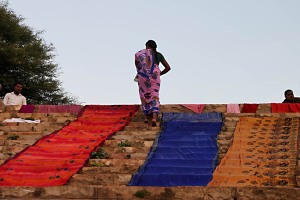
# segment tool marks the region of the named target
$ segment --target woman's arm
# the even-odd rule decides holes
[[[161,71],[160,75],[164,75],[165,74],[171,70],[171,68],[167,61],[165,60],[160,63],[162,63],[164,67],[163,71]]]

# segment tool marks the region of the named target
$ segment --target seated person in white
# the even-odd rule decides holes
[[[14,86],[14,91],[10,93],[7,93],[4,98],[3,101],[4,104],[7,105],[24,105],[28,104],[26,102],[26,98],[21,94],[22,88],[22,84],[20,83],[15,83]]]

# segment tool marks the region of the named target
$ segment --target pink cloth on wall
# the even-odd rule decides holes
[[[189,109],[196,113],[202,113],[203,110],[205,106],[205,104],[180,104],[180,105]]]
[[[258,106],[258,104],[244,104],[243,108],[241,112],[242,113],[256,113]]]
[[[300,112],[300,103],[271,103],[272,114],[273,113],[296,113]]]
[[[227,113],[240,113],[240,109],[239,104],[227,104]]]
[[[21,110],[20,108],[19,113],[33,113],[35,108],[35,105],[22,105]]]
[[[40,105],[38,111],[38,113],[71,113],[78,114],[81,110],[82,107],[79,105]]]

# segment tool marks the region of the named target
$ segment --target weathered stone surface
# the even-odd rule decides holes
[[[174,105],[168,104],[170,105],[161,105],[160,110],[161,108],[161,112],[177,112],[188,113],[192,113],[194,112],[189,109],[183,106],[176,104],[172,104]]]
[[[132,176],[132,174],[128,174],[112,173],[106,173],[104,174],[76,174],[71,178],[70,183],[71,185],[75,184],[76,185],[82,185],[80,184],[87,185],[127,185],[130,180],[131,180]]]
[[[259,104],[258,108],[256,112],[257,113],[271,113],[271,105],[269,104]]]
[[[144,117],[140,111],[124,130],[116,133],[102,147],[113,155],[108,159],[104,159],[90,160],[85,168],[84,166],[79,174],[75,175],[66,186],[36,188],[32,187],[0,187],[0,198],[5,199],[104,199],[142,199],[133,195],[138,191],[145,190],[149,192],[143,199],[176,199],[180,200],[197,199],[204,199],[217,200],[228,199],[232,200],[249,199],[299,199],[300,193],[298,188],[293,188],[283,187],[279,188],[265,187],[169,187],[130,187],[126,186],[132,175],[143,163],[154,140],[158,135],[160,130],[159,127],[152,128],[143,123]],[[18,116],[22,118],[29,117],[42,120],[40,128],[34,126],[34,130],[26,131],[18,131],[12,132],[17,124],[0,126],[0,137],[2,129],[6,135],[3,141],[3,155],[4,159],[0,160],[0,164],[3,163],[7,152],[15,152],[19,151],[27,145],[37,140],[39,138],[26,138],[26,135],[35,134],[40,137],[53,131],[63,127],[67,120],[71,121],[75,119],[74,115],[66,113],[47,114],[33,113],[23,114],[13,111],[5,113],[0,113],[0,120]],[[219,154],[220,160],[225,156],[233,138],[236,124],[242,116],[247,117],[300,117],[300,113],[270,113],[270,104],[260,104],[256,114],[250,113],[224,113],[224,127],[218,138],[220,151]],[[182,112],[191,113],[192,111],[180,105],[162,105],[162,112]],[[207,104],[203,112],[226,112],[226,104],[212,105]],[[7,136],[17,133],[21,134],[17,141],[6,141]],[[115,146],[121,141],[127,140],[133,145],[128,147],[120,146]],[[294,177],[295,183],[297,180],[299,188],[299,173],[295,174],[291,173]],[[295,160],[298,155],[297,151],[290,151],[290,153],[296,156],[290,158]],[[290,163],[290,167],[296,169],[296,164]],[[291,127],[291,132],[295,131],[298,127]],[[277,157],[274,163],[281,161]],[[139,144],[143,148],[137,148]],[[262,151],[258,147],[257,151]],[[296,144],[296,139],[293,144],[292,145]],[[30,129],[29,125],[26,130]],[[267,129],[272,127],[266,126]],[[20,124],[17,126],[24,126]]]
[[[220,112],[225,113],[227,109],[227,105],[225,104],[206,104],[203,110],[203,113],[212,112]]]
[[[267,188],[269,187],[264,188],[246,187],[238,187],[236,193],[236,198],[237,200],[241,199],[246,200],[264,200],[268,199],[277,200],[290,200],[294,200],[299,199],[300,195],[300,189],[298,188]]]
[[[230,127],[234,127],[234,129],[237,123],[238,122],[233,121],[225,121],[223,125],[223,126]]]

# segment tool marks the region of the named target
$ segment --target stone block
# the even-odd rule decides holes
[[[4,153],[0,153],[0,160],[5,160],[6,159],[6,155]]]
[[[218,142],[220,140],[226,140],[226,135],[222,134],[219,134],[217,138]],[[223,131],[222,133],[224,133]]]
[[[153,141],[145,141],[144,144],[144,146],[148,148],[152,147],[153,143]]]
[[[237,122],[233,121],[227,121],[225,122],[224,122],[223,126],[232,127],[236,127]]]
[[[300,175],[296,176],[296,181],[298,189],[300,186],[300,176],[298,176]]]
[[[227,122],[237,122],[241,119],[238,117],[225,117],[224,121]]]

